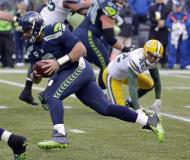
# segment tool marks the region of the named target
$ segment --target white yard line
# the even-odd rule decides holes
[[[190,106],[184,106],[184,108],[190,109]]]
[[[166,117],[174,119],[183,121],[188,122],[190,122],[190,119],[188,118],[183,117],[174,115],[172,114],[164,113],[162,113],[160,114]],[[0,83],[5,84],[6,84],[22,88],[25,86],[23,84],[10,81],[0,79]],[[42,91],[44,90],[44,88],[33,86],[34,91],[35,90]],[[75,95],[71,95],[70,97],[72,98],[76,98]],[[151,109],[150,112],[152,112]]]
[[[0,83],[5,84],[12,85],[10,86],[15,86],[20,88],[24,88],[25,85],[24,84],[11,81],[4,80],[0,79]],[[31,87],[35,90],[39,91],[43,91],[45,88],[35,86]],[[76,96],[74,95],[69,96],[72,98],[73,98]]]
[[[69,131],[75,133],[80,134],[85,133],[87,132],[79,129],[69,129]]]
[[[190,119],[185,117],[175,115],[161,112],[159,114],[166,117],[173,119],[184,121],[186,122],[190,122]],[[147,112],[154,113],[154,111],[150,110],[146,110],[149,111]]]
[[[10,107],[6,106],[0,105],[0,109],[8,109]]]

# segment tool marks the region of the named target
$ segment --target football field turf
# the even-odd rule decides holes
[[[25,71],[16,69],[13,70],[0,70],[0,127],[5,128],[10,131],[18,134],[25,135],[28,139],[27,155],[29,160],[189,160],[190,158],[190,75],[190,71],[162,71],[161,77],[162,81],[162,123],[165,130],[165,139],[164,143],[160,144],[153,133],[142,130],[140,125],[125,122],[109,117],[103,117],[81,103],[74,97],[67,98],[64,102],[65,110],[65,124],[70,144],[68,148],[66,149],[42,150],[37,147],[37,143],[51,137],[52,127],[49,112],[45,111],[39,106],[32,106],[18,100],[18,96],[25,82]],[[0,160],[10,160],[12,155],[11,151],[5,143],[1,142],[0,145]],[[153,90],[140,100],[141,105],[147,109],[154,101],[154,92]],[[33,92],[34,97],[37,97],[37,95],[46,85],[47,80],[43,80],[43,83],[39,85],[35,85]],[[124,86],[124,92],[128,95],[128,88]]]

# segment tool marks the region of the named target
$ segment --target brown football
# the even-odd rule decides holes
[[[49,68],[42,68],[43,66],[47,64],[47,63],[41,61],[37,61],[34,65],[34,68],[33,69],[39,74],[43,77],[46,78],[50,77],[52,75],[48,75],[47,73],[44,72]]]

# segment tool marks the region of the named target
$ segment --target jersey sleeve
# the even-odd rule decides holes
[[[116,19],[116,18],[119,14],[119,12],[115,4],[111,2],[106,2],[108,3],[104,3],[100,5],[100,7],[102,10],[103,14],[105,14],[105,15],[110,17],[114,19]]]
[[[60,39],[60,43],[65,46],[66,50],[71,51],[73,47],[74,47],[76,43],[80,41],[78,37],[77,37],[67,28],[66,27]]]

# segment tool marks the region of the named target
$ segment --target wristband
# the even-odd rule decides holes
[[[63,65],[68,62],[72,60],[71,59],[69,55],[68,54],[58,59],[57,60],[57,61],[60,66]]]

